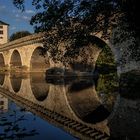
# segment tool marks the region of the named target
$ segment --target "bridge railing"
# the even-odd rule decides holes
[[[2,45],[0,45],[0,51],[3,51],[8,50],[14,48],[21,47],[27,45],[29,45],[35,43],[41,43],[43,41],[45,33],[38,33],[24,37],[21,38],[7,43]]]

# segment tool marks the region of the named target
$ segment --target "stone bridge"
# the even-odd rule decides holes
[[[4,44],[0,46],[0,67],[5,67],[5,69],[14,69],[14,67],[17,71],[21,69],[24,71],[43,71],[47,68],[50,67],[50,63],[48,58],[48,62],[45,62],[44,56],[41,55],[42,50],[43,46],[42,41],[43,43],[43,33],[39,33],[41,34],[36,34],[26,37],[24,37],[20,39]]]
[[[49,53],[47,53],[45,60],[43,55],[41,55],[42,49],[43,49],[43,45],[44,33],[37,33],[39,34],[35,34],[7,43],[0,46],[0,68],[4,67],[6,69],[11,70],[15,68],[17,71],[21,69],[24,71],[44,71],[47,69],[54,67],[59,67],[63,68],[65,67],[61,62],[59,63],[55,63],[50,57]],[[131,39],[127,44],[126,39],[124,42],[120,43],[114,44],[113,40],[116,36],[115,37],[116,29],[113,33],[113,30],[109,39],[103,39],[102,35],[103,33],[101,32],[92,34],[91,37],[95,40],[96,40],[94,44],[90,44],[88,49],[87,47],[85,51],[88,51],[81,56],[84,56],[86,61],[91,60],[93,65],[93,72],[95,67],[96,61],[102,49],[94,46],[99,46],[98,42],[102,42],[104,45],[108,45],[111,49],[112,52],[114,56],[115,61],[117,65],[117,68],[118,74],[134,69],[139,69],[139,61],[137,62],[129,58],[129,54],[128,56],[127,54],[128,60],[125,60],[125,63],[120,63],[123,62],[123,54],[128,50],[123,50],[123,48],[128,46],[132,44]],[[89,56],[90,53],[90,58]]]

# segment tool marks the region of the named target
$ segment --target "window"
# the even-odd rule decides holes
[[[0,30],[0,34],[3,34],[3,32],[4,31]]]
[[[0,37],[0,39],[3,39],[3,37]]]
[[[3,29],[3,27],[4,26],[0,25],[0,29]]]

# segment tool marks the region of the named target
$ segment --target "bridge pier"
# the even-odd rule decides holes
[[[7,69],[10,69],[10,62],[12,51],[13,50],[7,50],[9,51],[4,51],[3,54],[5,66]]]

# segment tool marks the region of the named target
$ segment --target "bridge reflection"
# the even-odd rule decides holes
[[[5,74],[0,74],[0,85],[2,86],[4,82]]]
[[[32,112],[38,115],[42,118],[55,125],[64,129],[64,130],[81,139],[99,139],[103,138],[108,139],[110,134],[117,132],[114,126],[114,118],[120,114],[117,110],[119,110],[118,107],[122,108],[128,105],[120,103],[120,96],[118,95],[117,99],[115,99],[116,95],[112,100],[111,103],[107,103],[103,102],[103,97],[99,96],[97,92],[96,92],[94,80],[92,78],[70,79],[65,80],[61,78],[60,79],[52,80],[55,77],[46,79],[44,73],[34,73],[29,75],[23,74],[18,76],[18,74],[14,75],[9,73],[7,74],[0,74],[0,93],[11,99],[19,105]],[[111,105],[115,103],[115,107]],[[121,100],[125,100],[122,97]]]
[[[101,104],[101,102],[96,93],[93,79],[78,79],[80,80],[73,79],[69,79],[69,82],[67,84],[63,83],[62,85],[62,78],[61,81],[60,79],[61,83],[60,85],[58,81],[55,85],[52,83],[47,83],[45,77],[44,73],[34,73],[30,75],[13,74],[7,73],[9,74],[2,75],[1,74],[0,79],[3,79],[3,84],[1,85],[0,92],[5,95],[9,98],[13,100],[20,105],[24,106],[24,107],[29,109],[30,111],[35,113],[43,118],[45,117],[48,120],[55,121],[54,124],[58,124],[56,125],[63,127],[67,131],[73,132],[72,134],[83,138],[83,136],[89,139],[93,137],[93,132],[94,133],[98,136],[103,137],[108,137],[107,132],[108,134],[107,126],[106,126],[104,121],[106,117],[101,120],[97,120],[102,123],[98,125],[97,121],[94,121],[91,120],[95,120],[94,117],[88,118]],[[80,89],[75,89],[75,86],[80,86],[78,87],[83,87],[80,91]],[[49,113],[53,113],[50,117],[45,113]],[[83,132],[79,134],[79,129],[83,130]],[[91,131],[87,134],[85,133],[90,130]],[[60,117],[62,122],[58,122],[61,121],[56,119],[60,119]],[[69,122],[71,124],[66,124]],[[59,116],[58,118],[55,116]]]
[[[44,77],[45,77],[44,73],[37,74],[39,73],[34,73],[30,75],[30,81],[32,92],[35,97],[38,101],[43,101],[47,98],[49,91],[49,86],[46,82]]]

